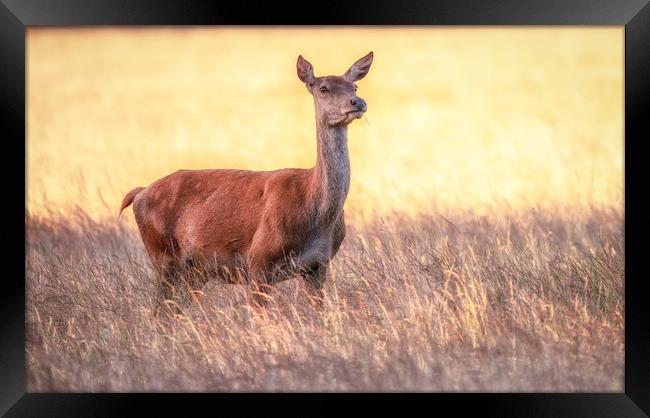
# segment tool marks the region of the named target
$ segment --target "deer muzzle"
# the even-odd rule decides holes
[[[359,97],[355,97],[350,100],[350,104],[352,105],[354,109],[350,112],[362,111],[364,112],[367,110],[367,106],[366,101]]]

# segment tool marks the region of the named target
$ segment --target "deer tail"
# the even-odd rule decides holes
[[[143,187],[137,187],[127,193],[123,199],[118,217],[119,217],[124,209],[131,205],[134,199],[137,195],[139,193],[145,188]]]

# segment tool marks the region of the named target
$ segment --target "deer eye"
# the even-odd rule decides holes
[[[327,87],[323,86],[321,86],[319,90],[320,90],[320,92],[324,93],[328,92],[328,91]]]

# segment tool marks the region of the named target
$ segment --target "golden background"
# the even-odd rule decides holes
[[[352,124],[348,133],[353,182],[345,209],[348,216],[358,220],[393,211],[415,214],[425,212],[513,210],[548,207],[623,206],[623,28],[585,28],[170,28],[28,29],[27,155],[28,211],[63,213],[77,206],[97,218],[114,217],[124,194],[135,186],[144,186],[180,168],[238,168],[265,170],[288,167],[311,167],[315,160],[315,125],[312,99],[296,75],[295,62],[300,53],[314,65],[316,75],[342,74],[354,61],[373,49],[376,58],[367,77],[356,84],[369,107],[366,117]]]

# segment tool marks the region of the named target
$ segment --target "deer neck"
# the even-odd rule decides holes
[[[316,165],[313,172],[313,194],[317,218],[330,221],[341,213],[350,185],[350,165],[347,141],[347,126],[338,126],[332,127],[320,119],[317,123],[317,154]]]

